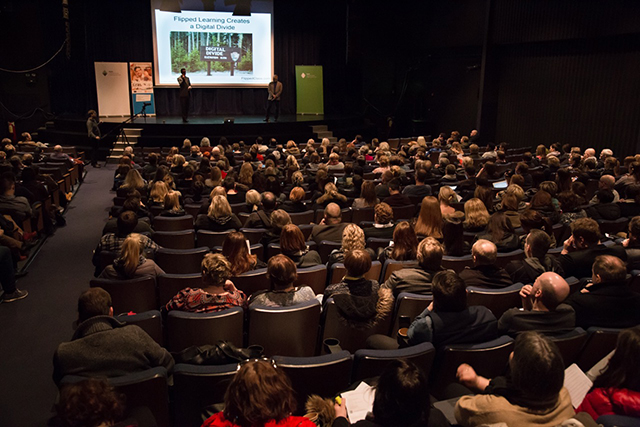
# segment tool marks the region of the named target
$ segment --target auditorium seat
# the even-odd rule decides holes
[[[382,267],[382,270],[379,283],[385,283],[393,273],[404,268],[408,268],[417,267],[419,263],[415,260],[403,261],[398,261],[390,259],[387,259]]]
[[[210,405],[223,402],[226,389],[237,371],[237,363],[221,365],[205,366],[186,364],[175,364],[173,376],[174,383],[173,387],[174,407],[174,427],[200,427],[203,422],[201,415],[205,409]]]
[[[188,230],[193,228],[193,224],[194,218],[190,215],[185,215],[181,217],[155,217],[153,223],[153,227],[155,231],[175,231]]]
[[[90,281],[90,288],[98,287],[102,288],[110,294],[114,314],[118,314],[130,312],[139,313],[157,309],[156,292],[156,283],[154,277],[142,277],[134,279],[124,280],[94,279]]]
[[[283,370],[289,378],[296,393],[298,404],[297,413],[303,415],[305,411],[305,403],[308,397],[313,394],[326,398],[333,398],[343,391],[347,390],[350,384],[351,373],[353,364],[353,357],[349,352],[344,350],[337,353],[311,357],[289,357],[277,355],[273,357],[278,369]]]
[[[198,230],[196,234],[197,242],[197,246],[205,246],[211,248],[218,246],[222,246],[223,242],[227,235],[237,230],[232,229],[227,231],[219,232],[215,232],[207,230]]]
[[[153,241],[162,247],[172,249],[193,249],[195,246],[195,231],[192,229],[189,230],[173,231],[156,231],[152,236]]]
[[[628,227],[629,222],[629,218],[623,217],[614,220],[601,220],[597,221],[599,225],[600,231],[602,235],[609,235],[614,236],[618,233],[622,232],[626,232]]]
[[[246,272],[238,276],[231,278],[232,283],[233,282],[237,289],[241,290],[245,293],[247,297],[258,291],[268,289],[270,287],[267,275],[267,268],[262,268]]]
[[[379,250],[382,250],[389,246],[391,239],[371,237],[366,240],[366,247],[371,249],[372,250],[373,250],[376,255],[379,254]]]
[[[327,278],[327,269],[325,265],[320,265],[304,268],[298,268],[297,271],[298,277],[294,284],[296,286],[306,285],[312,288],[315,294],[322,294],[324,291]]]
[[[333,250],[338,250],[342,248],[342,243],[339,243],[326,240],[322,240],[319,245],[318,250],[322,262],[326,264],[328,262],[329,256]]]
[[[497,254],[497,258],[495,264],[496,265],[503,268],[510,262],[516,260],[521,260],[525,258],[524,250],[520,249],[516,249],[516,250],[508,252],[500,253]]]
[[[467,267],[473,267],[474,264],[472,255],[466,255],[457,257],[455,256],[450,256],[444,255],[442,261],[442,267],[446,269],[450,269],[456,271],[454,272],[459,273]]]
[[[298,225],[314,223],[315,213],[312,209],[307,211],[298,213],[290,213],[289,215],[291,219],[292,224]]]
[[[213,345],[220,340],[228,341],[238,347],[242,347],[243,341],[243,328],[244,312],[241,307],[233,307],[221,311],[210,313],[192,313],[175,310],[169,311],[166,322],[167,349],[172,352],[178,352],[191,346]]]
[[[349,327],[341,318],[333,298],[329,298],[324,305],[322,316],[320,346],[326,340],[330,338],[339,340],[341,348],[353,352],[359,349],[366,348],[366,341],[369,336],[376,334],[381,334],[386,335],[390,327],[392,314],[390,313],[375,325],[371,327],[357,328]],[[323,352],[327,349],[321,348]]]
[[[514,341],[511,337],[502,336],[494,340],[485,343],[469,344],[460,344],[445,346],[436,358],[430,379],[432,395],[439,399],[443,398],[442,392],[447,385],[457,382],[456,376],[457,368],[465,362],[475,369],[478,375],[489,378],[505,374],[510,353],[513,351]]]
[[[252,245],[260,243],[263,236],[268,230],[264,228],[242,228],[238,230],[244,234],[246,240],[249,240],[250,244]]]
[[[408,206],[394,207],[392,208],[393,212],[393,218],[395,222],[402,220],[409,220],[415,217],[416,213],[416,206],[412,205],[406,205]]]
[[[182,274],[197,273],[201,272],[201,264],[204,257],[209,251],[209,247],[200,247],[193,249],[169,249],[161,248],[156,252],[155,259],[156,263],[163,269],[165,273],[176,274]]]
[[[353,383],[370,378],[378,377],[391,361],[402,359],[414,363],[425,375],[428,379],[435,356],[435,349],[432,343],[425,342],[417,345],[395,350],[375,350],[365,349],[357,350],[354,355],[354,364],[351,382]]]
[[[433,300],[433,295],[422,295],[405,292],[401,292],[396,298],[392,323],[389,335],[395,338],[398,332],[400,317],[403,316],[407,316],[411,322],[429,306]]]
[[[498,289],[488,289],[471,286],[467,287],[467,302],[468,306],[478,305],[488,307],[498,320],[504,312],[511,308],[517,307],[521,307],[521,299],[519,292],[523,285],[522,283],[517,283],[507,287]]]
[[[201,273],[193,273],[191,274],[164,274],[158,275],[156,279],[158,291],[158,306],[161,307],[165,305],[180,291],[186,288],[201,288],[203,285]]]
[[[586,372],[602,359],[615,349],[617,342],[618,335],[621,329],[594,327],[587,328],[587,339],[576,362],[581,369]]]
[[[317,300],[313,300],[289,307],[250,307],[249,312],[248,345],[261,345],[264,349],[264,353],[268,355],[299,356],[299,357],[314,356],[316,348],[316,341],[321,309],[320,304]]]
[[[558,347],[563,358],[565,368],[569,366],[577,360],[582,348],[587,340],[587,332],[583,329],[578,327],[571,331],[564,334],[551,336],[549,337]]]
[[[352,223],[359,225],[364,221],[374,221],[374,207],[368,208],[352,208]]]
[[[162,319],[160,311],[156,310],[147,311],[135,314],[123,314],[116,317],[116,319],[129,325],[136,325],[142,329],[155,341],[161,346],[163,346],[164,342],[162,326]]]

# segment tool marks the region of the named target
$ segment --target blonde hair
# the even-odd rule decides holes
[[[252,165],[249,163],[243,163],[240,169],[240,171],[238,177],[238,182],[248,186],[251,186],[253,182],[253,175],[254,171]]]
[[[216,196],[222,196],[225,198],[227,198],[227,196],[225,188],[221,186],[217,186],[213,188],[209,195],[210,199],[212,199]]]
[[[473,198],[464,203],[464,207],[465,217],[464,226],[474,228],[487,226],[490,216],[484,204],[479,198]]]
[[[209,208],[208,212],[208,216],[215,219],[227,217],[231,215],[232,210],[225,196],[217,195],[212,198]]]
[[[286,159],[286,164],[287,168],[294,167],[295,167],[297,171],[299,169],[299,165],[296,158],[292,155],[288,155]]]
[[[455,191],[448,186],[444,186],[440,188],[440,189],[438,197],[440,203],[450,206],[450,204],[456,201],[457,201],[457,197]]]
[[[202,276],[205,283],[216,285],[223,285],[231,276],[231,264],[222,254],[216,253],[217,254],[209,253],[204,257],[201,265],[202,269]]]
[[[164,208],[172,211],[173,212],[178,212],[181,208],[179,198],[179,193],[177,192],[170,192],[165,195],[164,202]]]
[[[150,193],[150,197],[154,202],[159,203],[164,203],[165,196],[169,193],[169,188],[167,184],[163,181],[157,181],[153,183]]]
[[[344,229],[342,235],[342,247],[341,247],[344,252],[348,252],[357,249],[365,249],[366,244],[364,231],[358,226],[354,224],[348,224]]]
[[[513,194],[517,198],[519,202],[523,200],[525,196],[525,193],[522,187],[521,187],[517,184],[510,184],[505,190],[504,194]]]
[[[245,198],[246,203],[253,206],[253,210],[257,210],[258,209],[258,205],[261,203],[262,197],[260,193],[256,190],[252,189],[246,193]]]
[[[145,183],[142,177],[139,172],[135,169],[131,169],[127,174],[121,187],[127,189],[137,189],[144,188]]]
[[[347,200],[346,196],[340,194],[337,188],[333,183],[330,182],[325,185],[324,190],[324,194],[315,201],[320,204],[321,204],[328,200],[339,200],[343,201],[343,202]]]
[[[119,258],[122,260],[124,273],[128,277],[132,277],[134,274],[139,264],[140,257],[142,253],[142,242],[141,235],[136,233],[132,233],[123,242]]]

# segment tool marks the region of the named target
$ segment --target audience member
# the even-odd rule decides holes
[[[282,230],[280,237],[280,245],[281,253],[291,259],[295,263],[298,268],[303,268],[323,264],[317,251],[309,249],[302,232],[298,226],[293,224],[287,224]]]
[[[626,267],[622,259],[609,255],[600,255],[595,258],[592,269],[592,282],[587,284],[581,291],[572,294],[565,302],[574,308],[576,315],[576,325],[585,329],[592,326],[615,328],[631,327],[640,324],[640,295],[632,291],[626,283]]]
[[[558,335],[572,331],[575,327],[575,313],[572,307],[562,302],[569,296],[570,290],[568,283],[558,274],[551,272],[545,272],[540,275],[532,285],[524,285],[520,292],[523,308],[513,308],[505,312],[498,321],[498,331],[502,334],[508,334],[514,336],[523,331],[533,330],[550,335]]]
[[[71,341],[59,345],[54,355],[54,368],[53,379],[58,386],[65,375],[74,375],[92,377],[116,377],[142,371],[159,366],[164,367],[171,373],[174,365],[174,360],[168,351],[160,346],[144,331],[136,325],[126,325],[113,317],[113,309],[110,295],[103,288],[90,288],[82,293],[78,301],[78,325]]]
[[[220,232],[230,230],[238,230],[242,227],[242,223],[232,211],[230,206],[225,196],[221,195],[217,195],[212,198],[206,215],[201,214],[197,216],[194,226],[196,230],[206,230]]]
[[[487,224],[485,232],[478,234],[477,238],[489,240],[495,244],[498,252],[509,252],[518,249],[520,245],[519,239],[510,221],[503,212],[497,212],[492,214]]]
[[[438,272],[443,270],[441,264],[444,251],[443,247],[434,237],[429,237],[424,239],[418,244],[417,255],[418,266],[414,267],[406,267],[393,273],[383,285],[383,287],[390,289],[396,298],[401,292],[406,292],[430,295],[432,286],[431,283],[434,275]]]
[[[431,186],[426,184],[426,181],[428,177],[427,171],[423,169],[417,169],[415,173],[415,184],[406,185],[402,191],[405,196],[419,198],[421,201],[424,197],[432,195],[432,190]]]
[[[264,192],[262,195],[262,209],[252,212],[244,226],[246,228],[271,228],[270,217],[271,213],[275,210],[277,202],[276,196],[270,192]]]
[[[371,237],[378,238],[385,238],[392,239],[396,225],[393,222],[393,208],[385,202],[376,205],[374,211],[374,224],[370,227],[364,228],[365,240]]]
[[[224,255],[231,265],[231,273],[232,277],[238,276],[248,271],[266,267],[265,263],[258,259],[257,255],[250,253],[244,234],[241,232],[231,232],[225,236],[222,247],[222,255]]]
[[[128,280],[140,277],[156,277],[160,274],[164,274],[164,272],[153,260],[145,258],[143,254],[145,247],[142,239],[142,235],[135,233],[131,233],[126,238],[122,244],[119,256],[114,260],[113,264],[106,267],[98,277],[102,279],[121,280]]]
[[[315,241],[317,245],[320,245],[321,241],[326,240],[338,243],[342,241],[342,236],[344,229],[349,223],[342,223],[342,213],[339,205],[330,202],[324,210],[324,217],[320,224],[313,227],[309,240]]]
[[[514,283],[519,283],[528,284],[533,283],[538,276],[545,272],[554,272],[562,275],[563,273],[558,257],[547,254],[551,241],[547,233],[541,230],[533,229],[526,235],[524,247],[525,259],[511,261],[505,268]]]
[[[267,270],[267,276],[271,290],[260,291],[255,293],[249,298],[249,307],[256,306],[281,307],[290,306],[316,299],[315,292],[308,286],[295,286],[294,283],[298,277],[295,264],[291,259],[284,255],[280,254],[269,259]]]
[[[440,204],[436,198],[432,196],[427,196],[422,201],[420,211],[416,222],[414,228],[417,235],[423,238],[426,237],[432,237],[438,240],[442,240],[442,215],[440,207]]]
[[[473,244],[471,252],[474,266],[466,268],[459,273],[466,286],[486,288],[503,288],[512,285],[513,283],[508,273],[502,268],[496,265],[497,255],[497,248],[495,244],[488,240],[480,239]]]
[[[0,246],[0,286],[2,287],[3,293],[0,297],[0,302],[7,303],[13,302],[28,297],[28,291],[18,289],[16,286],[16,281],[14,265],[10,249],[4,246]]]

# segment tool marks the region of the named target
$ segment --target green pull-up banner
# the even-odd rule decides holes
[[[303,66],[295,65],[296,76],[297,98],[297,114],[324,114],[323,83],[323,73],[322,66]]]

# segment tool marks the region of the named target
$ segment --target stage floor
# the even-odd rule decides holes
[[[233,118],[236,124],[264,124],[264,116],[250,115],[240,115],[236,116],[232,115],[216,116],[193,116],[189,117],[189,123],[183,123],[181,116],[149,116],[145,118],[141,117],[134,118],[129,127],[134,127],[135,124],[145,124],[154,125],[159,124],[182,125],[188,125],[192,124],[197,125],[222,124],[226,118]],[[326,115],[281,115],[276,123],[304,123],[323,122],[332,118]],[[125,117],[104,117],[99,119],[106,123],[121,123],[129,118]],[[270,123],[274,122],[273,116]],[[336,115],[335,119],[340,118]]]

